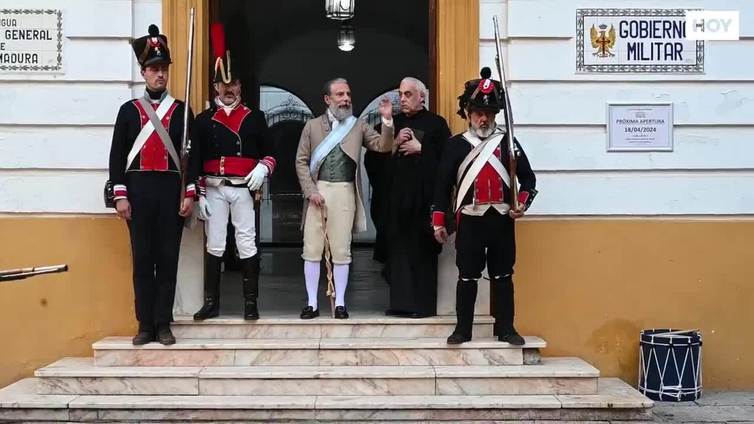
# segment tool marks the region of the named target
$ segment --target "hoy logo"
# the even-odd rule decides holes
[[[740,22],[739,11],[710,11],[688,10],[686,13],[686,38],[690,40],[738,40],[740,35]]]

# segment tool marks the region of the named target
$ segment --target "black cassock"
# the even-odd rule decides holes
[[[424,109],[411,117],[401,114],[394,116],[395,134],[404,128],[411,128],[422,147],[421,154],[405,155],[396,150],[391,159],[388,171],[386,201],[383,210],[385,221],[385,239],[387,250],[386,278],[390,286],[390,310],[423,315],[436,315],[437,291],[437,258],[443,247],[435,241],[431,221],[431,209],[434,195],[436,175],[442,151],[451,134],[444,118]]]

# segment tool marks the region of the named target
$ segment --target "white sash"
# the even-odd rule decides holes
[[[468,131],[462,135],[469,143],[476,147],[466,156],[458,170],[457,177],[457,181],[459,189],[457,193],[456,202],[454,211],[457,212],[462,206],[463,200],[479,173],[486,163],[490,163],[493,168],[500,176],[506,186],[510,187],[511,184],[510,177],[500,160],[493,153],[499,145],[501,140],[505,134],[497,132],[492,135],[483,141],[470,131]]]
[[[340,122],[336,129],[330,132],[326,138],[317,146],[311,156],[310,163],[310,175],[314,176],[318,173],[320,165],[325,158],[348,134],[357,122],[357,118],[350,116],[350,117]]]
[[[142,128],[140,132],[136,138],[127,158],[126,169],[127,171],[143,147],[147,140],[156,130],[150,119]],[[175,101],[173,97],[167,94],[158,107],[155,112],[160,122],[164,117]],[[176,162],[176,166],[180,169],[180,162]]]

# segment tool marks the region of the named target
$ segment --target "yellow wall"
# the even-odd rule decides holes
[[[128,233],[124,223],[113,218],[49,218],[1,217],[0,222],[0,269],[67,263],[71,269],[65,273],[44,275],[18,281],[0,283],[0,339],[2,346],[0,353],[0,386],[4,386],[23,377],[31,375],[35,369],[65,356],[91,356],[91,343],[108,335],[130,335],[136,328],[133,312],[133,297],[131,285],[130,250],[128,246]]]
[[[544,354],[579,356],[598,367],[605,376],[618,376],[635,386],[638,373],[638,340],[640,330],[646,328],[700,328],[703,334],[703,375],[705,388],[754,388],[754,336],[751,329],[754,316],[754,221],[604,220],[547,220],[525,222],[517,227],[519,244],[516,283],[519,331],[543,336],[550,346]]]
[[[523,221],[518,227],[519,249],[516,282],[519,331],[544,337],[550,343],[544,354],[580,356],[599,368],[605,376],[618,376],[636,385],[638,358],[638,334],[641,328],[661,327],[700,328],[704,336],[703,359],[705,388],[754,388],[754,340],[750,327],[754,320],[754,221],[740,221],[548,219]],[[34,369],[64,356],[89,356],[91,343],[107,335],[130,335],[135,330],[127,232],[123,223],[113,218],[52,217],[36,218],[0,216],[0,268],[46,264],[69,263],[71,271],[9,283],[0,283],[0,340],[4,341],[0,356],[0,387],[32,373]]]

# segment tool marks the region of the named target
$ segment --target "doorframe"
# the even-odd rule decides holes
[[[457,95],[461,92],[465,81],[477,76],[479,71],[479,0],[429,0],[429,86],[434,100],[429,108],[446,119],[453,133],[465,131],[468,123],[457,115]],[[169,39],[174,62],[169,83],[169,90],[177,98],[184,98],[186,75],[185,66],[188,48],[187,32],[189,9],[195,7],[195,36],[190,104],[195,114],[202,111],[210,97],[210,67],[209,24],[215,2],[210,0],[162,0],[162,21],[163,31]]]

